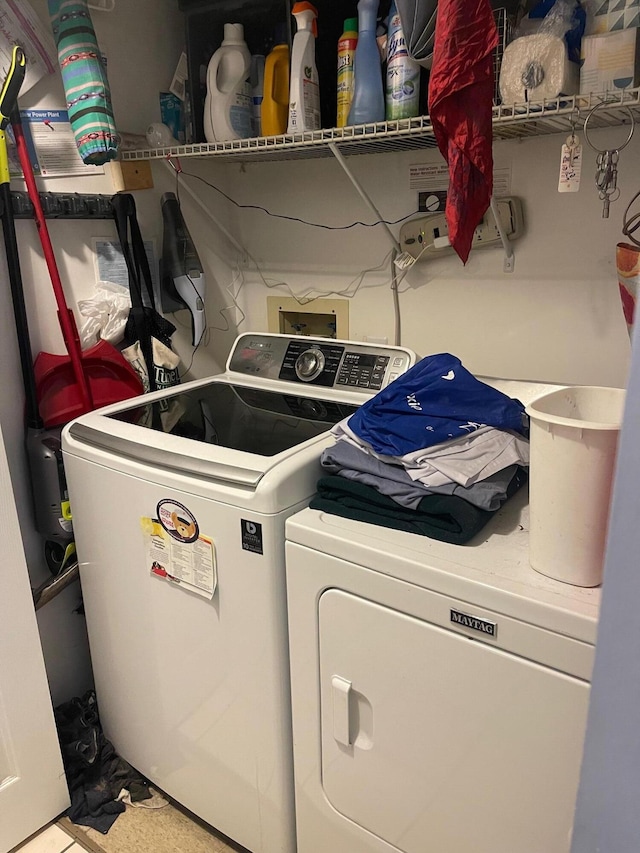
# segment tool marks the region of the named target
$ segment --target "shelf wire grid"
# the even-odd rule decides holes
[[[297,134],[236,140],[228,142],[181,145],[168,148],[128,150],[120,151],[120,160],[150,160],[174,157],[211,157],[232,161],[253,161],[258,162],[331,157],[329,142],[335,143],[344,156],[408,150],[434,149],[437,145],[429,116],[420,116],[416,118],[338,128],[331,128]],[[640,123],[640,88],[612,92],[594,93],[564,96],[551,100],[508,105],[502,104],[493,107],[493,137],[495,141],[530,138],[549,134],[570,132],[573,121],[579,130],[592,107],[606,103],[593,116],[589,124],[590,129],[616,127],[629,122],[629,110]]]

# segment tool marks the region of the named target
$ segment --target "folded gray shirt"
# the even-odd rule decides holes
[[[478,508],[491,511],[498,509],[506,497],[506,490],[517,469],[517,465],[511,465],[466,488],[454,482],[428,488],[413,480],[402,466],[383,462],[360,449],[350,442],[338,440],[333,446],[324,450],[321,457],[321,465],[326,471],[372,487],[407,508],[416,509],[421,499],[430,494],[455,495],[461,497]]]

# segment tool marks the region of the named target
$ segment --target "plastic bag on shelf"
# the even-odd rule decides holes
[[[535,102],[555,99],[561,95],[578,94],[580,86],[580,71],[579,60],[581,39],[585,23],[584,10],[576,0],[545,0],[536,6],[526,18],[522,19],[514,38],[505,50],[500,70],[500,94],[502,102],[506,104]]]
[[[584,3],[577,0],[540,0],[521,21],[514,37],[540,33],[565,39],[569,58],[572,62],[580,63],[581,40],[586,28],[587,13]]]

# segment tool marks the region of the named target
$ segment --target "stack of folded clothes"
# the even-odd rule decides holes
[[[311,507],[341,516],[419,534],[455,544],[465,544],[483,528],[500,506],[526,482],[529,460],[528,421],[522,403],[477,380],[455,356],[445,353],[427,357],[333,428],[337,443],[322,453],[321,463],[328,475],[321,478]]]

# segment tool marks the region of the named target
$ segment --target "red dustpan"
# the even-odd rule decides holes
[[[40,413],[46,427],[63,424],[88,411],[139,395],[143,392],[139,377],[117,350],[104,340],[81,353],[81,370],[88,381],[89,399],[84,396],[82,387],[78,382],[70,357],[43,352],[39,353],[34,364],[34,370]]]
[[[34,369],[40,414],[46,428],[57,426],[96,408],[143,394],[143,387],[137,374],[118,350],[103,341],[86,351],[82,351],[73,313],[66,304],[64,293],[40,200],[17,107],[11,117],[16,144],[43,250],[58,307],[58,316],[68,356],[40,353],[35,360]]]

